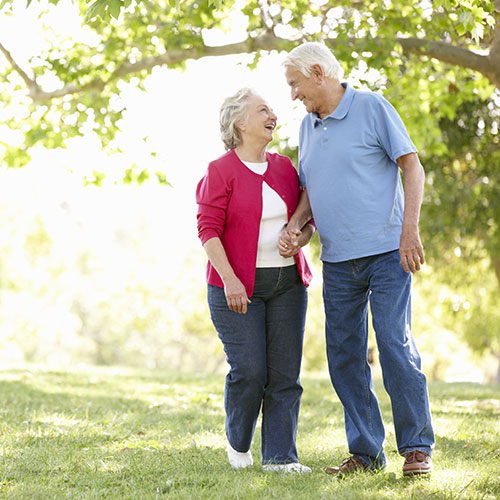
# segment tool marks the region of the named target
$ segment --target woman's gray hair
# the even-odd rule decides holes
[[[250,98],[257,95],[253,89],[247,88],[242,88],[235,94],[225,99],[220,109],[219,119],[221,136],[223,142],[227,150],[236,148],[241,142],[241,135],[236,125],[238,122],[244,124],[247,119],[247,110],[248,102]]]
[[[283,64],[285,66],[291,66],[295,67],[303,74],[307,77],[310,77],[313,65],[320,65],[325,73],[327,77],[335,78],[340,81],[343,75],[343,70],[338,61],[330,50],[323,43],[317,42],[306,42],[293,49],[287,56]]]

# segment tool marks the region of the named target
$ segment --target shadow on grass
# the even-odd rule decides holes
[[[431,404],[441,423],[436,450],[438,478],[446,480],[450,474],[458,485],[403,479],[400,471],[401,459],[395,455],[390,458],[398,467],[397,472],[353,478],[340,482],[322,473],[323,467],[344,459],[343,409],[328,380],[303,379],[304,391],[299,430],[300,451],[314,471],[309,477],[265,474],[258,463],[246,471],[232,471],[227,463],[222,437],[224,427],[223,376],[183,375],[125,370],[92,369],[84,373],[11,371],[0,374],[0,394],[3,403],[0,409],[0,494],[16,499],[37,498],[114,498],[138,500],[144,498],[278,498],[282,499],[339,498],[343,499],[436,498],[458,499],[462,491],[494,498],[500,491],[500,475],[491,473],[500,460],[498,439],[491,439],[497,424],[492,418],[500,398],[500,389],[472,385],[431,385]],[[390,403],[380,383],[376,385],[385,424],[392,426]],[[260,440],[257,431],[252,449],[257,463]],[[471,432],[455,435],[453,430],[471,425]],[[472,429],[469,415],[476,426],[484,425],[484,430]],[[462,476],[469,472],[475,474],[470,480]],[[464,471],[455,471],[457,461]]]
[[[128,439],[134,441],[145,441],[149,439],[166,442],[183,435],[187,435],[222,427],[224,418],[222,409],[219,403],[208,398],[199,398],[196,402],[183,400],[178,404],[177,395],[169,395],[167,388],[164,395],[156,395],[161,390],[154,390],[155,394],[147,394],[145,400],[115,391],[111,385],[107,394],[96,394],[94,389],[81,380],[76,384],[65,382],[66,387],[58,387],[57,380],[46,390],[33,386],[41,381],[30,380],[28,381],[0,381],[0,396],[2,403],[0,410],[1,421],[0,425],[2,442],[8,451],[14,445],[34,446],[37,440],[47,439],[47,445],[54,444],[73,435],[75,443],[80,447],[101,445],[110,441],[121,442]]]

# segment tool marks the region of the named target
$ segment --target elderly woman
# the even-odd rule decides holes
[[[250,89],[242,89],[223,103],[220,112],[221,135],[227,152],[209,164],[207,171],[197,186],[198,232],[209,259],[207,268],[208,300],[212,320],[222,342],[230,368],[226,378],[225,393],[227,452],[230,464],[236,469],[253,465],[250,447],[257,419],[262,405],[262,462],[266,471],[310,472],[309,468],[299,464],[295,442],[302,389],[299,380],[307,299],[306,288],[312,276],[300,247],[308,243],[315,229],[308,224],[297,235],[297,245],[282,257],[278,248],[279,237],[298,203],[300,189],[297,173],[288,157],[266,152],[267,145],[272,140],[277,118],[265,100]]]

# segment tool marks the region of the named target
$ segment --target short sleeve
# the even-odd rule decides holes
[[[303,150],[303,145],[304,127],[304,123],[305,119],[304,119],[301,124],[299,132],[299,144],[298,167],[298,173],[300,186],[303,188],[307,188],[305,176],[302,164],[301,155],[302,157],[301,153]]]
[[[375,117],[375,129],[379,143],[394,163],[400,156],[411,153],[415,153],[418,151],[410,138],[403,122],[396,110],[387,100],[380,96],[375,95],[376,101],[374,109]]]

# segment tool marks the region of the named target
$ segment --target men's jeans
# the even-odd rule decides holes
[[[405,273],[399,262],[398,250],[387,253],[338,263],[323,262],[324,302],[326,317],[326,336],[328,364],[332,383],[344,407],[346,432],[350,452],[371,468],[384,468],[386,461],[383,449],[385,434],[379,406],[373,387],[371,372],[367,359],[368,315],[368,300],[370,305],[383,376],[383,382],[391,400],[398,451],[401,455],[417,449],[431,455],[434,441],[426,379],[421,370],[421,361],[411,333],[411,273]]]
[[[208,299],[212,320],[223,343],[230,370],[226,378],[225,391],[226,433],[228,441],[236,451],[246,452],[250,447],[257,419],[262,405],[262,463],[292,463],[298,461],[295,441],[302,388],[299,381],[307,298],[307,293],[295,265],[281,268],[257,268],[254,291],[246,314],[239,314],[228,309],[224,289],[208,284]]]

